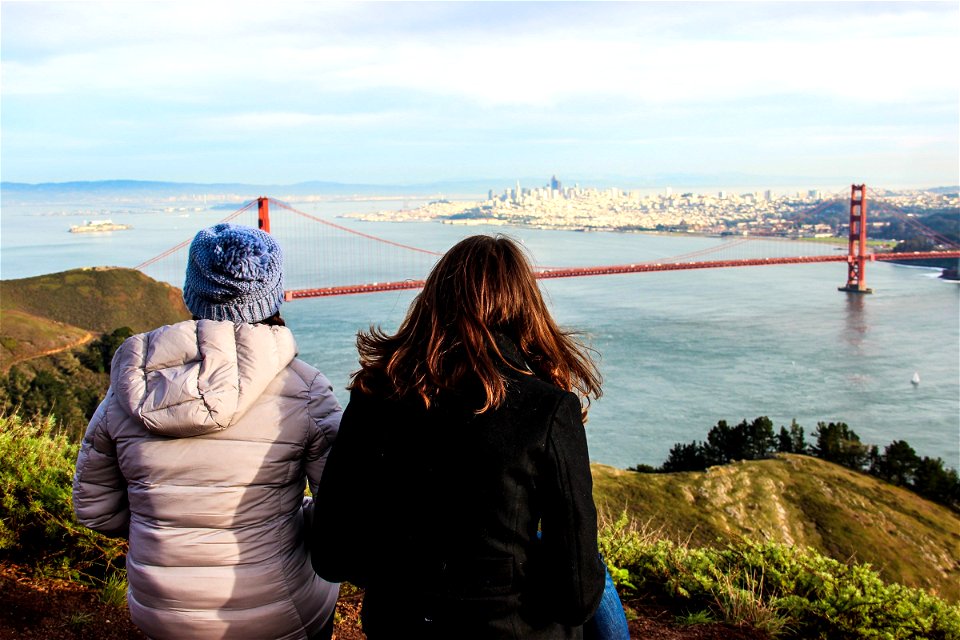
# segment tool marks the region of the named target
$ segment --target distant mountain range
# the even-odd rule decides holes
[[[39,197],[51,198],[92,197],[191,197],[215,194],[232,194],[251,198],[261,195],[291,195],[295,196],[318,195],[340,196],[387,195],[432,195],[440,193],[484,194],[490,187],[487,182],[473,181],[402,185],[350,184],[333,182],[313,181],[285,185],[232,183],[196,183],[126,180],[105,180],[101,181],[78,181],[34,184],[11,182],[0,182],[0,195],[5,200],[35,200]]]
[[[310,181],[290,184],[206,183],[129,180],[76,181],[40,183],[0,182],[0,198],[9,204],[25,201],[72,199],[77,198],[142,198],[158,197],[169,198],[227,194],[251,198],[261,195],[283,196],[329,196],[334,197],[377,196],[473,197],[485,195],[491,188],[495,193],[513,187],[519,182],[524,187],[539,187],[549,183],[550,176],[535,177],[524,176],[519,178],[500,178],[442,181],[412,184],[360,184],[325,181]],[[824,179],[807,179],[803,181],[739,174],[707,175],[693,174],[671,174],[653,176],[631,177],[622,176],[573,179],[558,176],[565,186],[576,184],[586,187],[634,189],[706,187],[716,185],[753,187],[809,184],[811,189],[832,182]],[[937,193],[956,193],[960,187],[946,186],[927,189]]]

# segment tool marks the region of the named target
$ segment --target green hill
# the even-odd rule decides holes
[[[16,363],[50,353],[81,346],[93,339],[93,333],[77,327],[15,310],[3,309],[0,325],[0,371],[5,371]]]
[[[1,281],[2,295],[0,299],[0,309],[3,313],[5,336],[8,312],[15,311],[68,324],[85,330],[102,333],[126,326],[136,333],[191,318],[178,289],[167,284],[155,281],[138,271],[132,269],[99,267],[79,269],[27,278]]]
[[[116,268],[89,268],[0,282],[0,413],[19,412],[25,415],[53,415],[65,433],[78,438],[108,387],[110,360],[115,349],[130,332],[141,332],[190,318],[178,289],[156,281],[135,270]]]
[[[650,474],[620,470],[601,465],[593,465],[596,501],[600,510],[615,515],[625,509],[635,519],[661,529],[664,535],[700,546],[720,546],[738,537],[775,541],[798,546],[810,546],[835,559],[870,563],[885,580],[928,589],[953,602],[960,600],[960,516],[949,509],[926,500],[913,493],[877,479],[813,457],[783,453],[775,459],[743,462],[710,468],[705,472]]]

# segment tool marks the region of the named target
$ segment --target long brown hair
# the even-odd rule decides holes
[[[477,235],[465,238],[445,253],[429,274],[421,293],[414,299],[397,333],[392,336],[375,327],[356,336],[361,368],[353,376],[350,388],[369,393],[384,392],[401,397],[418,396],[428,408],[441,392],[481,385],[486,400],[477,413],[499,406],[506,396],[506,382],[500,367],[505,365],[519,372],[528,373],[578,394],[588,407],[591,397],[601,397],[601,379],[588,351],[570,333],[559,329],[546,307],[528,259],[518,244],[506,236]],[[503,334],[515,343],[530,372],[510,363],[497,343],[497,334]]]

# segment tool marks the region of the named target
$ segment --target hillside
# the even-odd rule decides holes
[[[41,355],[50,354],[70,348],[79,347],[93,339],[93,334],[81,328],[11,309],[3,309],[0,327],[0,371],[5,371],[15,364]]]
[[[643,474],[594,464],[595,499],[601,511],[616,514],[626,509],[633,517],[663,531],[666,536],[698,546],[722,546],[731,539],[740,536],[814,548],[835,559],[870,563],[885,580],[928,589],[953,602],[960,600],[960,515],[914,494],[874,478],[816,458],[783,453],[775,459],[745,462],[709,468],[706,472]]]
[[[1,281],[2,293],[0,308],[4,318],[2,335],[6,337],[8,312],[15,311],[67,324],[88,331],[102,333],[126,326],[136,332],[146,331],[162,325],[189,319],[190,315],[184,304],[179,290],[165,283],[155,281],[138,271],[132,269],[103,267],[79,269],[27,278]]]
[[[28,278],[0,281],[0,413],[18,411],[26,415],[54,415],[66,433],[78,438],[107,389],[110,361],[114,350],[131,332],[140,332],[190,318],[179,290],[167,284],[155,281],[135,270],[115,268],[95,268],[74,270]]]

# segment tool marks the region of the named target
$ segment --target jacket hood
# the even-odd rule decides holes
[[[269,383],[295,358],[297,349],[292,333],[285,327],[233,323],[228,321],[199,320],[182,322],[131,337],[123,343],[114,356],[111,371],[111,389],[122,407],[152,433],[175,437],[188,437],[223,430],[239,419],[264,391]]]

